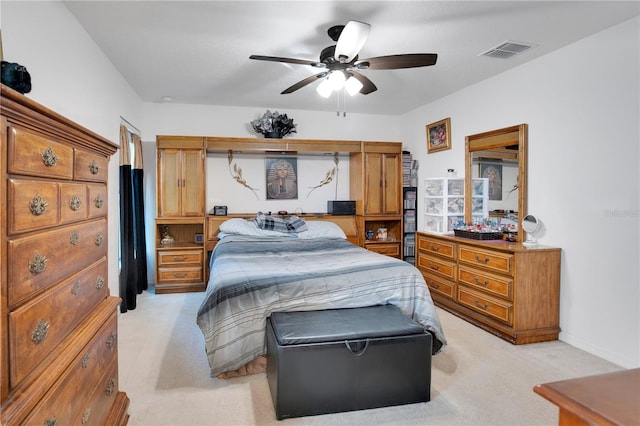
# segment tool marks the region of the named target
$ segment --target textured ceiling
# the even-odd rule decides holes
[[[392,115],[401,114],[524,63],[638,15],[640,7],[639,1],[341,1],[66,1],[66,6],[144,101],[159,102],[163,96],[171,96],[176,103],[329,111],[337,110],[338,95],[325,99],[315,93],[315,82],[291,94],[281,95],[282,90],[319,71],[309,66],[249,60],[251,54],[317,60],[322,49],[335,43],[325,33],[329,27],[355,20],[371,23],[370,35],[360,54],[360,58],[406,53],[438,53],[436,66],[388,71],[370,70],[362,72],[377,85],[378,90],[368,95],[347,96],[346,107],[349,112]],[[536,46],[508,59],[497,59],[478,55],[507,40],[532,44]]]

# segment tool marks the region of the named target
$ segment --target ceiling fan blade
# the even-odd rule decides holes
[[[371,28],[370,24],[357,21],[349,21],[343,29],[337,41],[334,57],[338,61],[342,63],[349,63],[356,57],[364,45],[368,37]]]
[[[365,95],[375,91],[377,90],[377,88],[373,82],[368,78],[362,74],[352,70],[352,71],[348,72],[355,78],[363,84],[363,86],[360,90],[360,93]]]
[[[327,74],[327,72],[323,72],[316,74],[302,80],[298,82],[281,92],[281,94],[288,94],[293,92],[311,83],[316,81],[321,78],[325,77]]]
[[[354,66],[358,69],[385,70],[431,66],[436,64],[438,54],[400,54],[398,55],[393,55],[376,57],[359,60],[354,63]]]
[[[250,59],[276,62],[305,65],[309,65],[319,67],[323,67],[326,65],[315,61],[299,59],[280,57],[269,56],[255,55],[250,55]]]

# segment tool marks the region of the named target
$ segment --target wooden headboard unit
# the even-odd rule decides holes
[[[355,216],[338,215],[318,214],[309,213],[305,214],[296,214],[297,216],[306,221],[320,220],[333,222],[343,230],[348,240],[354,244],[358,245],[358,232]],[[255,219],[256,214],[245,213],[247,214],[230,214],[226,216],[217,216],[211,215],[207,216],[207,250],[212,250],[216,243],[220,225],[225,221],[231,218]]]

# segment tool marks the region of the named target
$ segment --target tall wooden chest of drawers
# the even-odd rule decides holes
[[[108,280],[107,220],[109,157],[118,150],[116,145],[8,88],[1,86],[0,197],[3,206],[0,218],[1,237],[0,370],[1,424],[6,425],[28,424],[41,425],[101,424],[122,425],[128,422],[128,397],[118,389],[117,310],[120,299],[109,295]]]
[[[482,241],[418,232],[416,240],[416,265],[423,274],[436,305],[514,344],[522,344],[554,340],[558,338],[559,331],[560,249],[542,246],[527,248],[521,244],[504,241]]]

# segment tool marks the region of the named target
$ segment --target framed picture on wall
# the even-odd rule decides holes
[[[450,118],[446,118],[426,126],[427,146],[427,152],[431,153],[439,151],[451,149],[450,128]]]
[[[285,199],[298,199],[297,168],[297,158],[293,157],[268,157],[265,159],[266,185],[266,200]]]
[[[502,186],[503,178],[502,165],[493,163],[479,163],[479,174],[481,178],[488,178],[488,196],[489,200],[502,200]]]

